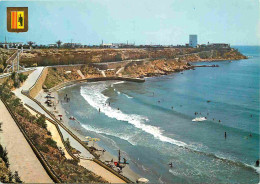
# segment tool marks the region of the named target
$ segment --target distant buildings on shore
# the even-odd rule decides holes
[[[124,48],[145,48],[150,49],[155,48],[159,49],[168,48],[189,48],[210,49],[230,49],[230,44],[222,43],[212,43],[202,44],[198,44],[198,36],[194,34],[190,35],[189,36],[189,43],[188,43],[184,45],[152,45],[154,44],[146,45],[135,45],[135,43],[128,43],[128,41],[125,43],[103,43],[103,42],[99,45],[83,45],[80,43],[72,43],[74,42],[66,43],[62,43],[62,41],[58,40],[57,42],[53,44],[43,45],[38,45],[34,42],[30,41],[26,43],[18,42],[7,42],[5,37],[5,42],[0,43],[0,48],[12,49],[13,48],[22,48],[20,47],[26,48],[30,48],[28,49],[35,48],[43,49],[46,48],[66,48],[70,49],[83,48],[109,48],[113,49]]]

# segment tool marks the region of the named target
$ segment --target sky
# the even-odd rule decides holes
[[[69,42],[74,42],[88,45],[101,44],[102,40],[106,43],[124,43],[126,42],[138,44],[150,44],[175,45],[188,43],[189,34],[198,34],[198,44],[208,43],[228,43],[232,45],[260,45],[260,0],[52,0],[32,0],[26,1],[20,0],[14,1],[10,0],[6,1],[0,0],[0,42],[4,41],[6,36],[8,41],[13,42],[23,42],[32,41],[38,44],[50,44],[60,40],[64,43]],[[7,32],[6,14],[6,7],[28,7],[29,15],[29,30],[25,33],[11,33]]]

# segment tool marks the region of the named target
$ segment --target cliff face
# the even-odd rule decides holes
[[[201,49],[195,48],[166,48],[140,49],[136,48],[128,49],[87,49],[82,48],[83,49],[37,49],[29,51],[25,51],[21,56],[21,63],[26,66],[31,66],[36,65],[40,66],[55,65],[78,64],[96,63],[103,62],[109,62],[127,60],[132,60],[148,58],[151,59],[166,59],[185,58],[189,61],[215,60],[232,59],[242,59],[245,57],[234,49],[220,50],[215,50],[205,51]]]
[[[221,50],[203,51],[198,53],[186,54],[177,56],[175,59],[165,59],[142,62],[143,63],[134,62],[126,66],[123,73],[121,74],[124,75],[134,77],[140,77],[145,76],[150,77],[148,76],[166,75],[173,72],[176,72],[184,70],[194,68],[188,63],[192,62],[196,62],[223,60],[233,60],[246,59],[246,56],[243,55],[237,51],[233,49],[229,50]]]
[[[170,73],[184,70],[190,68],[190,66],[187,62],[183,62],[176,60],[169,60],[163,59],[165,60],[158,60],[148,61],[141,63],[136,63],[134,62],[126,66],[123,73],[122,74],[123,76],[134,77],[141,77],[148,76],[146,77],[162,75],[166,75]]]
[[[176,55],[185,54],[193,52],[197,52],[195,48],[184,48],[180,49],[176,48],[154,49],[138,49],[132,48],[134,49],[69,49],[37,49],[29,51],[25,51],[21,56],[21,60],[20,62],[26,66],[31,66],[35,64],[45,66],[50,65],[81,64],[85,64],[95,62],[110,62],[117,61],[133,59],[132,60],[138,59],[151,58],[175,58]]]

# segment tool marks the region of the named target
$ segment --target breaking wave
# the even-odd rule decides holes
[[[182,147],[190,151],[194,152],[225,161],[226,161],[235,165],[252,169],[259,173],[259,169],[252,165],[249,165],[238,161],[234,161],[220,156],[212,153],[203,152],[192,145],[189,145],[181,141],[179,141],[163,135],[164,130],[162,130],[158,127],[150,125],[144,124],[150,120],[146,117],[141,115],[133,114],[126,114],[119,110],[115,109],[110,106],[106,105],[109,98],[101,93],[107,88],[107,84],[103,82],[94,84],[93,82],[91,85],[81,86],[80,93],[83,97],[91,106],[97,110],[101,109],[101,113],[103,113],[107,116],[111,118],[117,119],[117,120],[126,122],[143,131],[151,135],[156,139],[161,141]],[[136,143],[131,141],[131,136],[120,135],[116,133],[110,132],[106,130],[94,128],[87,125],[83,125],[84,128],[90,131],[103,134],[108,135],[114,136],[127,141],[132,145],[136,145]]]
[[[144,124],[150,120],[147,117],[135,114],[126,114],[119,110],[115,109],[110,106],[106,105],[107,103],[108,97],[102,94],[102,90],[103,92],[106,88],[107,86],[103,81],[103,83],[94,84],[85,86],[81,86],[80,91],[80,93],[87,102],[93,107],[98,110],[100,109],[102,114],[103,113],[110,118],[114,118],[120,121],[128,122],[128,123],[133,125],[135,127],[149,134],[150,134],[160,141],[169,143],[182,147],[186,147],[187,145],[186,143],[173,139],[163,135],[163,130],[162,130],[158,127],[150,125]]]

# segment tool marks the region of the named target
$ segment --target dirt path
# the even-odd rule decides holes
[[[66,158],[68,159],[72,159],[72,158],[67,151],[62,141],[62,138],[61,138],[55,125],[48,120],[45,120],[45,121],[47,125],[47,131],[48,129],[51,133],[52,137],[53,140],[57,142],[57,146],[61,148],[62,149],[64,153]],[[32,115],[36,116],[38,114],[29,108],[25,106],[25,107]]]
[[[125,181],[124,181],[118,177],[113,174],[112,173],[101,166],[93,161],[89,160],[85,160],[81,159],[79,164],[89,170],[100,176],[110,183],[125,183]]]
[[[51,183],[53,182],[46,172],[38,159],[35,155],[33,151],[13,119],[12,118],[2,101],[0,101],[0,122],[2,122],[2,128],[3,132],[1,133],[0,142],[7,150],[10,166],[10,170],[13,172],[18,171],[20,177],[23,182],[28,183]]]

